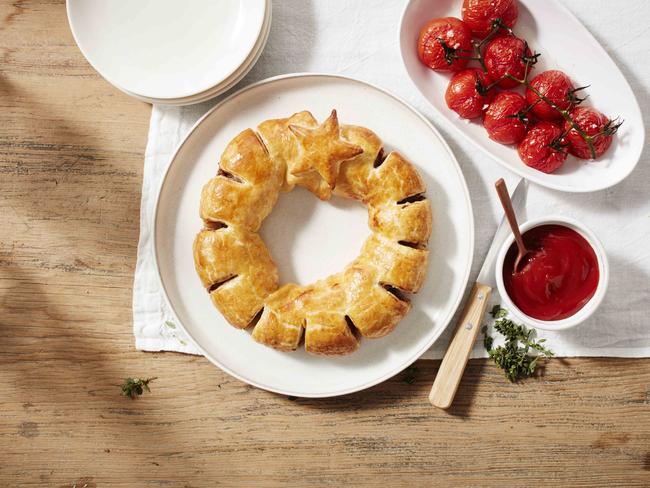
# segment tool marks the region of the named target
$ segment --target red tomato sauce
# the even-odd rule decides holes
[[[525,314],[536,319],[548,321],[564,319],[571,316],[580,310],[595,293],[599,280],[599,271],[597,257],[591,245],[576,231],[561,225],[543,225],[529,230],[523,236],[527,248],[532,251],[519,265],[519,270],[514,272],[514,264],[517,254],[517,248],[515,244],[509,249],[504,262],[503,277],[507,293],[516,306]]]

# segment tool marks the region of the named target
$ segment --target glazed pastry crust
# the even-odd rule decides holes
[[[357,156],[341,164],[337,182],[334,192],[337,195],[358,200],[365,202],[367,194],[369,190],[369,180],[375,164],[380,162],[383,154],[383,143],[373,132],[366,128],[362,127],[347,125],[342,126],[343,137],[362,148],[363,152]]]
[[[401,297],[389,291],[379,283],[376,269],[362,264],[354,263],[345,270],[345,279],[348,285],[348,303],[347,314],[354,325],[364,337],[374,338],[383,337],[392,331],[397,324],[410,310],[410,303]]]
[[[374,232],[365,242],[358,260],[359,264],[368,267],[373,266],[377,273],[377,278],[379,283],[390,286],[409,293],[417,293],[423,284],[427,267],[428,253],[427,249],[419,249],[397,243]]]
[[[265,300],[278,286],[278,276],[277,269],[266,247],[258,234],[239,230],[233,227],[226,227],[216,230],[202,230],[196,237],[193,245],[195,266],[203,286],[207,289],[214,304],[231,324],[238,328],[245,328],[249,326],[256,315],[262,308]]]
[[[220,160],[218,174],[203,187],[199,212],[206,226],[195,238],[194,257],[197,272],[213,303],[232,325],[239,328],[253,327],[252,338],[259,343],[284,351],[296,350],[303,341],[307,352],[320,355],[342,355],[358,350],[360,337],[379,338],[390,333],[412,307],[405,294],[419,292],[425,279],[428,257],[427,243],[432,229],[432,210],[425,196],[425,184],[414,166],[398,152],[385,153],[381,139],[366,127],[340,124],[335,110],[320,126],[311,113],[303,111],[286,118],[263,121],[257,128],[244,130],[228,144]],[[289,191],[296,185],[304,187],[325,201],[335,195],[356,200],[368,206],[368,223],[372,233],[363,245],[359,256],[343,270],[306,287],[291,283],[278,287],[278,272],[266,247],[257,233],[264,219],[271,211],[281,191]]]
[[[277,200],[279,190],[283,183],[282,164],[270,157],[266,147],[256,133],[250,129],[246,129],[232,140],[225,149],[220,161],[220,169],[218,175],[207,183],[202,190],[200,209],[200,218],[210,222],[221,222],[255,232],[271,211]],[[241,210],[255,208],[255,212]]]
[[[298,127],[312,128],[318,125],[316,120],[310,112],[304,111],[295,114],[288,118],[267,120],[261,123],[257,128],[259,134],[268,149],[271,158],[282,166],[283,186],[283,191],[289,191],[300,181],[291,173],[291,169],[297,165],[300,159],[300,148],[299,143],[292,131],[288,130],[290,125]],[[318,189],[317,185],[307,189],[311,191]]]
[[[339,355],[351,353],[359,348],[359,342],[347,322],[345,316],[335,312],[330,312],[326,310],[308,311],[306,317],[305,348],[307,352],[320,355]]]
[[[252,333],[253,339],[260,343],[265,344],[280,350],[290,351],[297,348],[302,338],[304,330],[304,318],[303,303],[299,300],[304,291],[303,287],[290,283],[280,288],[266,299],[263,312]]]

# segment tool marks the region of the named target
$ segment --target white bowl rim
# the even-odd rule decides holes
[[[548,321],[536,319],[527,315],[518,308],[509,297],[504,284],[502,270],[506,254],[514,242],[514,237],[511,233],[501,247],[497,256],[495,268],[495,275],[497,287],[504,306],[514,318],[538,329],[552,331],[569,329],[587,320],[600,305],[607,291],[609,279],[609,265],[605,249],[601,242],[592,231],[583,224],[572,218],[562,215],[556,214],[526,221],[520,227],[522,234],[533,228],[545,225],[561,225],[569,228],[577,232],[588,242],[596,254],[599,271],[599,280],[595,293],[581,309],[571,316],[560,320]]]
[[[71,15],[70,0],[66,0],[66,15],[69,27],[75,43],[90,66],[105,80],[111,85],[124,93],[145,102],[141,97],[160,100],[155,103],[165,104],[165,101],[172,101],[202,94],[211,91],[222,84],[227,80],[250,59],[250,51],[238,66],[234,66],[221,80],[213,80],[212,86],[205,86],[204,88],[178,95],[159,97],[152,97],[145,94],[136,93],[124,88],[115,80],[113,76],[108,76],[103,72],[98,69],[96,61],[92,61],[88,54],[88,49],[82,47],[78,31],[74,28]],[[270,9],[272,9],[272,0],[265,0],[261,19],[258,26],[257,23],[253,29],[257,36],[251,45],[250,50],[253,51],[261,36],[264,35],[264,26],[268,19]]]
[[[272,5],[271,0],[266,0],[267,8],[267,15],[265,21],[263,34],[258,40],[259,44],[255,50],[251,52],[245,63],[241,65],[239,70],[234,73],[223,82],[207,90],[188,97],[173,99],[159,99],[142,96],[131,92],[119,86],[113,85],[120,91],[145,103],[151,104],[166,105],[172,107],[180,107],[198,104],[210,100],[226,93],[238,84],[254,67],[264,51],[270,35],[272,24]]]
[[[517,173],[520,177],[525,178],[541,186],[566,193],[591,193],[604,190],[619,184],[634,172],[640,161],[645,147],[646,133],[642,110],[637,97],[627,77],[621,71],[621,75],[629,87],[634,104],[637,117],[641,120],[643,130],[641,132],[638,151],[633,157],[636,161],[627,171],[608,181],[597,186],[587,188],[579,187],[569,188],[553,181],[543,180],[527,174],[518,166],[511,167],[503,163],[501,158],[495,155],[489,150],[479,144],[455,125],[447,122],[447,116],[435,107],[424,95],[416,84],[407,67],[403,52],[402,35],[404,28],[406,16],[415,0],[406,0],[404,4],[397,31],[397,43],[403,68],[414,89],[426,100],[428,105],[444,122],[445,126],[451,127],[454,132],[462,138],[498,164],[505,170]],[[563,15],[581,27],[585,29],[603,55],[612,60],[616,68],[620,73],[620,68],[600,42],[574,14],[560,1],[554,0],[555,7],[562,11]]]

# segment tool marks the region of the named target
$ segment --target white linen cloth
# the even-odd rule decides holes
[[[502,214],[493,187],[494,181],[503,175],[510,183],[518,180],[498,164],[450,131],[412,84],[403,67],[398,48],[398,25],[405,2],[394,0],[351,1],[347,0],[275,0],[273,7],[273,22],[267,46],[257,64],[236,89],[268,77],[291,72],[318,72],[342,74],[377,84],[408,101],[433,122],[449,143],[461,166],[472,196],[476,229],[476,249],[470,282],[476,277]],[[608,293],[600,308],[592,318],[577,328],[557,333],[539,332],[558,356],[603,356],[642,357],[650,354],[650,154],[647,149],[633,174],[614,188],[590,194],[567,194],[530,185],[526,210],[529,218],[551,214],[566,214],[578,219],[592,229],[603,242],[610,260],[611,274]],[[135,275],[133,306],[134,333],[138,349],[152,351],[166,350],[198,354],[197,350],[174,322],[164,304],[154,267],[151,246],[151,228],[155,195],[163,172],[174,150],[195,121],[217,102],[220,98],[199,105],[180,108],[153,106],[145,158],[142,194],[140,241]],[[607,0],[565,0],[567,7],[573,11],[609,52],[630,82],[642,107],[646,127],[650,127],[650,65],[644,61],[650,42],[646,19],[650,18],[650,3],[645,0],[614,2]],[[453,328],[451,325],[424,358],[440,358],[449,341]],[[482,341],[478,341],[472,357],[485,357]]]

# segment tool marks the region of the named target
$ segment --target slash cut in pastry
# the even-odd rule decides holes
[[[335,109],[320,126],[309,111],[300,112],[284,119],[266,120],[254,130],[246,129],[229,143],[221,157],[217,175],[203,187],[199,213],[205,224],[194,240],[194,259],[197,272],[213,303],[231,325],[243,329],[253,326],[252,337],[258,342],[283,351],[295,350],[303,341],[307,352],[323,355],[343,355],[357,350],[361,337],[378,338],[389,334],[411,308],[406,294],[419,292],[425,278],[428,255],[427,244],[431,231],[432,211],[424,195],[426,188],[415,167],[397,152],[385,153],[380,138],[367,128],[340,124]],[[304,187],[323,200],[331,199],[332,194],[360,201],[368,207],[371,235],[362,246],[359,256],[343,270],[306,287],[291,283],[280,286],[276,266],[257,231],[274,206],[281,191],[289,191],[296,185]]]

